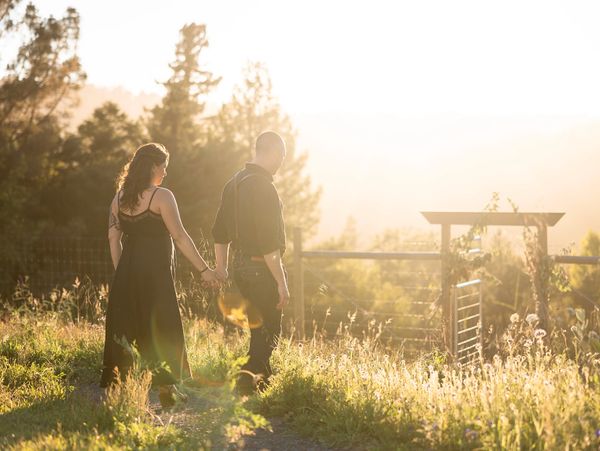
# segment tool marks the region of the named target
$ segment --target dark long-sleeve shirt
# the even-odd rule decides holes
[[[286,247],[286,241],[283,216],[282,212],[283,206],[273,182],[273,176],[261,166],[247,162],[245,168],[238,174],[238,225],[239,243],[235,238],[236,234],[234,205],[235,195],[235,176],[226,183],[222,194],[221,203],[212,229],[212,233],[215,243],[226,244],[232,242],[234,249],[240,249],[245,255],[254,256],[266,255],[278,249],[284,254]]]

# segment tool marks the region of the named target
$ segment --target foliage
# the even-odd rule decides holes
[[[182,27],[176,48],[174,61],[170,64],[171,76],[163,85],[167,91],[161,102],[152,109],[146,121],[149,139],[164,144],[171,154],[165,186],[171,189],[177,198],[183,220],[193,237],[199,240],[209,229],[216,212],[215,205],[219,198],[220,187],[216,185],[222,170],[219,164],[221,160],[215,149],[207,147],[206,118],[202,116],[207,102],[207,94],[218,84],[220,79],[202,67],[203,53],[209,44],[205,25],[192,23]]]
[[[594,265],[575,265],[570,268],[569,277],[572,289],[571,296],[573,304],[584,307],[589,311],[591,307],[600,305],[600,269]],[[579,255],[586,256],[596,256],[600,255],[600,236],[597,232],[589,231],[583,239],[581,243]]]
[[[360,447],[368,449],[489,449],[569,448],[589,449],[598,447],[600,360],[597,318],[587,318],[583,310],[571,310],[571,329],[545,334],[536,315],[512,316],[496,356],[465,366],[452,366],[438,351],[407,359],[400,348],[388,348],[382,341],[381,330],[375,327],[361,338],[352,333],[352,324],[347,322],[332,340],[317,334],[302,343],[283,336],[273,356],[275,375],[269,388],[247,401],[231,392],[233,378],[244,360],[249,335],[241,331],[227,332],[222,326],[185,317],[185,333],[198,396],[206,400],[196,413],[199,429],[193,434],[174,425],[160,425],[151,407],[148,374],[140,366],[99,404],[81,391],[96,381],[100,371],[103,327],[83,321],[75,322],[38,308],[42,303],[29,298],[27,307],[4,313],[0,328],[0,415],[0,446],[25,449],[49,447],[53,449],[180,448],[224,447],[238,442],[258,427],[269,427],[263,416],[281,416],[295,429],[331,446]]]
[[[0,42],[18,42],[18,51],[13,60],[1,62],[7,68],[0,82],[0,202],[3,218],[0,233],[4,234],[25,225],[34,231],[40,229],[38,221],[47,219],[39,211],[39,195],[55,174],[54,154],[61,145],[59,113],[59,105],[80,87],[85,77],[76,53],[77,42],[79,37],[79,16],[75,9],[68,8],[63,18],[41,17],[33,4],[28,4],[24,9],[20,7],[20,1],[3,2],[0,17]]]
[[[192,417],[189,431],[171,424],[156,414],[156,395],[150,386],[150,373],[134,347],[129,347],[134,356],[134,366],[124,379],[101,393],[97,386],[101,369],[104,328],[86,321],[72,322],[71,318],[40,308],[45,304],[39,299],[32,298],[18,309],[3,312],[0,334],[0,446],[4,449],[164,449],[223,449],[259,427],[269,426],[263,416],[250,409],[245,399],[234,395],[232,381],[245,359],[244,353],[248,338],[245,334],[227,335],[222,327],[199,320],[186,320],[184,326],[191,364],[195,375],[194,385],[180,387],[188,394],[201,400],[196,407],[185,412]],[[73,298],[73,292],[64,296]]]
[[[128,118],[115,103],[107,102],[95,110],[90,118],[84,121],[77,129],[77,133],[69,134],[60,149],[54,157],[56,164],[56,175],[42,194],[42,200],[45,207],[44,215],[52,225],[52,229],[46,232],[58,234],[73,233],[105,238],[108,221],[108,207],[115,193],[115,182],[117,175],[132,153],[145,139],[141,124]]]
[[[341,446],[360,445],[368,449],[471,449],[592,448],[598,445],[597,426],[600,410],[596,402],[598,355],[589,361],[582,378],[579,365],[558,348],[549,350],[532,322],[531,337],[516,338],[528,346],[528,353],[519,353],[513,345],[511,352],[465,367],[453,367],[446,364],[432,365],[426,356],[411,362],[379,347],[376,342],[360,341],[348,334],[331,341],[312,341],[302,345],[287,341],[281,344],[277,358],[280,372],[275,382],[260,398],[266,413],[286,416],[298,428],[313,437]]]
[[[287,225],[304,227],[307,235],[314,231],[319,217],[318,206],[321,190],[312,188],[309,177],[304,174],[308,154],[297,152],[295,148],[296,133],[288,116],[283,113],[271,90],[271,82],[265,66],[251,63],[244,73],[244,80],[230,99],[213,118],[205,112],[208,95],[221,79],[204,67],[204,55],[209,43],[205,24],[190,23],[181,28],[169,79],[163,83],[166,92],[161,102],[142,119],[130,119],[113,103],[103,104],[73,132],[73,124],[68,124],[69,101],[85,79],[76,53],[79,34],[79,17],[75,9],[68,9],[64,18],[41,18],[33,5],[22,8],[19,0],[3,3],[0,12],[0,44],[20,40],[20,50],[0,80],[0,212],[5,219],[0,226],[0,233],[9,238],[0,245],[0,258],[4,259],[7,269],[0,277],[0,284],[5,287],[26,276],[32,267],[24,262],[32,256],[23,254],[21,248],[36,249],[37,259],[45,257],[40,245],[47,236],[106,237],[108,208],[115,191],[114,181],[120,169],[137,147],[148,139],[164,143],[171,154],[166,184],[176,195],[184,224],[194,239],[205,246],[218,206],[223,186],[250,156],[250,146],[261,131],[272,129],[280,132],[287,142],[288,154],[277,184],[284,202]]]

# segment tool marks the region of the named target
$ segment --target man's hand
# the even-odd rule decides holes
[[[225,267],[221,267],[217,266],[215,269],[216,274],[218,279],[222,282],[226,282],[228,278],[229,274],[228,273],[228,269]]]
[[[201,275],[203,282],[207,285],[212,288],[218,288],[220,284],[220,282],[216,271],[209,268],[208,270],[204,271]]]
[[[278,285],[279,301],[279,302],[276,307],[279,310],[281,310],[289,303],[290,299],[290,294],[288,288],[286,284],[281,284],[283,285]]]
[[[268,254],[264,254],[264,259],[272,276],[277,282],[279,298],[279,302],[276,307],[277,309],[282,310],[288,303],[290,299],[290,296],[287,284],[286,275],[281,259],[281,253],[280,248]]]

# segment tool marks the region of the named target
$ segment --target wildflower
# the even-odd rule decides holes
[[[469,429],[471,428],[466,428],[465,431],[465,438],[468,440],[474,440],[476,439],[478,435],[477,431],[473,430]]]
[[[600,429],[597,429],[595,435],[596,433],[596,437],[599,438],[600,438]]]
[[[526,322],[531,326],[532,326],[536,323],[539,322],[539,318],[537,314],[533,313],[529,313],[526,318]]]
[[[510,317],[511,324],[512,323],[517,323],[520,319],[518,313],[513,313]]]
[[[546,332],[544,329],[536,329],[534,332],[534,337],[539,340],[545,337],[547,333]]]

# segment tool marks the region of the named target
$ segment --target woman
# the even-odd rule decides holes
[[[216,274],[201,257],[182,224],[175,198],[171,191],[160,186],[167,173],[169,155],[163,144],[149,143],[138,148],[130,161],[124,168],[118,180],[118,189],[111,204],[108,233],[111,255],[115,271],[108,302],[103,367],[100,385],[105,388],[115,381],[117,367],[122,379],[134,361],[126,343],[135,344],[144,362],[152,364],[153,377],[152,386],[159,386],[159,398],[163,405],[172,405],[180,394],[173,384],[192,377],[185,347],[183,330],[174,285],[174,241],[178,248],[200,273],[203,280],[212,284],[217,280]]]

